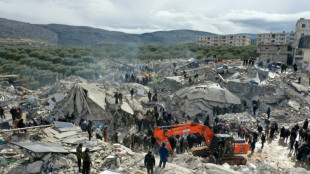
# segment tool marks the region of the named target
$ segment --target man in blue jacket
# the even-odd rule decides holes
[[[160,168],[163,162],[163,168],[165,168],[166,163],[168,159],[169,153],[169,151],[167,147],[166,148],[166,143],[164,142],[163,141],[162,145],[159,150],[160,157],[160,161],[159,166]]]

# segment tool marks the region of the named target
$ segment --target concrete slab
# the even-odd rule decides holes
[[[68,151],[64,149],[64,147],[59,144],[40,143],[23,142],[11,142],[14,144],[29,150],[33,152],[40,153],[47,153],[51,152],[58,153],[68,153]]]
[[[56,138],[61,139],[71,136],[78,134],[77,133],[77,131],[68,131],[70,132],[66,132],[55,135]]]

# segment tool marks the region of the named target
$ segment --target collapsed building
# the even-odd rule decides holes
[[[190,67],[191,62],[185,59],[180,59],[174,69],[173,60],[156,61],[148,64],[157,76],[157,79],[146,85],[132,82],[122,82],[118,76],[124,76],[126,72],[121,69],[113,70],[114,74],[108,73],[113,71],[107,67],[102,78],[95,81],[89,81],[76,77],[71,77],[59,81],[53,85],[24,94],[5,88],[0,94],[0,99],[5,106],[7,119],[2,121],[11,125],[10,121],[9,107],[13,105],[21,105],[24,109],[27,121],[38,118],[44,118],[51,121],[55,120],[56,124],[42,130],[37,129],[29,130],[25,133],[14,134],[5,129],[0,130],[9,132],[1,132],[0,139],[5,144],[0,146],[0,154],[4,157],[0,164],[1,173],[77,173],[78,169],[76,163],[75,148],[81,142],[90,149],[93,161],[92,172],[97,173],[145,173],[143,161],[145,152],[132,150],[120,144],[127,135],[138,133],[142,137],[145,132],[139,132],[136,125],[121,126],[122,118],[135,115],[140,119],[155,106],[161,107],[177,116],[181,123],[198,118],[202,123],[208,115],[212,122],[217,114],[222,123],[231,124],[233,136],[238,126],[243,126],[251,131],[257,129],[257,124],[263,124],[266,119],[266,110],[268,106],[272,108],[271,122],[276,122],[283,126],[290,127],[297,123],[301,124],[310,115],[309,104],[308,87],[306,83],[298,83],[298,77],[302,75],[291,72],[281,74],[256,67],[242,67],[240,61],[227,61],[222,65],[211,62],[201,61],[198,67]],[[274,163],[275,159],[269,160],[268,152],[274,155],[271,145],[260,155],[245,155],[249,161],[244,165],[218,165],[207,163],[206,158],[194,156],[191,152],[176,154],[171,157],[166,169],[155,168],[155,173],[303,173],[307,173],[307,167],[300,168],[294,167],[294,163],[282,158]],[[99,139],[88,141],[88,134],[80,129],[78,125],[82,119],[93,121],[96,125],[103,124],[109,128],[109,139],[113,140],[115,136],[119,139],[119,143],[105,142]],[[256,118],[252,114],[252,100],[261,100],[261,105]],[[148,95],[149,90],[152,94],[158,93],[159,102],[149,102]],[[60,125],[56,121],[63,118],[75,124]],[[122,93],[122,102],[115,103],[115,93]],[[110,64],[114,68],[123,66],[112,62]],[[133,99],[130,94],[131,88],[135,91]],[[187,79],[182,74],[183,70],[187,72]],[[244,101],[248,106],[244,113]],[[193,82],[189,83],[188,77],[192,77]],[[173,71],[177,71],[177,76],[173,75]],[[278,163],[282,161],[286,162],[282,165]],[[274,142],[273,146],[280,147]],[[155,154],[157,163],[159,158]],[[194,78],[197,73],[199,77]],[[282,149],[281,154],[286,150]],[[114,81],[117,76],[117,82]]]

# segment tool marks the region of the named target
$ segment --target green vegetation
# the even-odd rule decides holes
[[[185,58],[194,57],[198,59],[212,57],[214,54],[223,59],[233,59],[250,57],[256,53],[256,46],[246,47],[199,47],[193,44],[185,44],[174,46],[150,45],[138,47],[130,46],[114,46],[80,47],[43,48],[15,47],[12,46],[0,49],[0,74],[16,74],[20,76],[19,80],[17,84],[22,85],[28,88],[33,89],[49,84],[54,83],[57,77],[60,79],[72,75],[76,75],[88,79],[93,79],[96,71],[101,72],[105,62],[101,61],[105,57],[111,58],[138,59],[145,61],[170,58]]]

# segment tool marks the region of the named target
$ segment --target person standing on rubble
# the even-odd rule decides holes
[[[122,98],[122,92],[121,94],[119,91],[118,96],[120,103],[121,105],[123,103]]]
[[[150,90],[148,93],[149,102],[151,102],[152,98],[152,94]]]
[[[145,155],[144,163],[147,168],[147,173],[149,174],[153,174],[153,169],[155,165],[155,159],[151,151],[150,152],[149,150],[147,155]]]
[[[134,94],[134,90],[133,88],[130,90],[131,98],[133,101]]]
[[[91,141],[92,133],[92,121],[89,121],[87,128],[88,133],[89,137],[89,141]]]
[[[297,72],[298,69],[297,64],[294,64],[293,67],[294,67],[294,71]]]
[[[261,139],[262,143],[262,147],[261,147],[263,150],[264,144],[266,141],[266,136],[263,132]]]
[[[270,117],[271,110],[270,107],[268,107],[267,112],[268,120]]]
[[[306,130],[308,129],[308,123],[309,125],[308,119],[306,119],[303,125],[303,129]]]
[[[192,79],[193,78],[189,77],[189,82],[190,86],[192,83]]]
[[[114,96],[115,98],[115,104],[119,104],[118,103],[119,96],[117,92],[116,92]]]
[[[82,172],[81,167],[81,162],[83,154],[82,149],[83,144],[81,142],[76,149],[76,154],[78,162],[79,173],[80,172]]]
[[[108,131],[106,126],[104,129],[103,135],[104,137],[104,141],[107,142],[108,140]]]
[[[92,165],[90,153],[89,155],[89,150],[87,147],[86,149],[83,153],[83,167],[82,174],[89,174],[90,172],[90,166]]]
[[[256,141],[252,141],[251,144],[252,153],[254,153]]]
[[[169,153],[169,151],[167,147],[166,148],[166,143],[164,142],[163,141],[162,145],[159,150],[160,157],[160,161],[159,165],[160,169],[163,163],[163,168],[165,168],[166,163],[168,159]]]
[[[6,118],[4,114],[4,109],[1,105],[0,107],[0,116],[3,120],[4,119]]]

